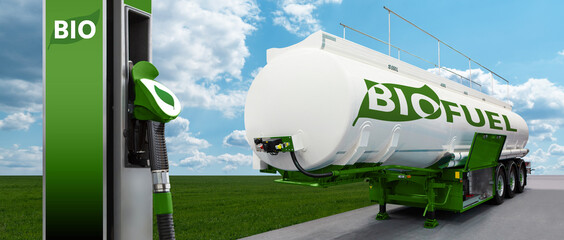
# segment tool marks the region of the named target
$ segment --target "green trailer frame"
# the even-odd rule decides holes
[[[444,158],[428,168],[419,168],[395,165],[386,165],[362,163],[346,166],[331,166],[311,172],[314,173],[332,173],[332,177],[318,178],[308,177],[300,172],[277,169],[270,166],[261,172],[275,173],[279,172],[283,177],[275,182],[316,187],[326,187],[364,181],[369,182],[369,197],[371,201],[380,204],[380,210],[376,217],[377,220],[384,220],[389,218],[386,209],[386,204],[390,203],[414,207],[424,208],[423,215],[427,217],[424,227],[431,229],[439,225],[435,217],[435,210],[445,210],[455,212],[464,212],[493,198],[497,188],[495,179],[496,169],[499,164],[499,158],[506,139],[506,135],[501,135],[481,133],[475,133],[468,156],[462,159],[456,167],[445,167],[449,161],[453,161],[453,157]],[[469,188],[470,183],[474,183],[473,193]]]

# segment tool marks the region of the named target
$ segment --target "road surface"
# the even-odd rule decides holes
[[[542,240],[547,239],[564,239],[564,176],[540,176],[530,175],[524,192],[511,199],[505,199],[504,203],[498,206],[486,203],[476,207],[464,213],[455,213],[440,211],[436,212],[439,226],[433,229],[424,229],[423,224],[425,219],[422,215],[422,209],[389,204],[387,206],[391,219],[383,221],[376,221],[375,217],[378,211],[378,204],[371,206],[323,218],[244,238],[246,240],[258,240],[321,239],[325,240],[330,239],[400,239],[404,240],[423,239],[509,239],[513,240],[524,239]]]

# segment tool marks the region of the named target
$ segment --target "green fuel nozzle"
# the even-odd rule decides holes
[[[145,61],[140,61],[133,66],[131,70],[131,74],[134,84],[135,96],[133,112],[133,117],[145,124],[143,128],[147,133],[149,165],[150,164],[153,181],[153,209],[157,218],[158,231],[160,240],[175,240],[175,235],[173,217],[172,197],[170,190],[169,169],[168,158],[165,139],[165,123],[174,119],[179,115],[181,108],[180,102],[171,90],[162,84],[154,80],[159,75],[158,71],[154,65]]]
[[[162,84],[154,80],[159,75],[158,71],[154,65],[145,61],[140,61],[133,66],[131,72],[132,77],[135,87],[135,95],[133,115],[136,119],[143,120],[149,120],[166,123],[176,118],[179,114],[181,109],[181,105],[178,99],[171,90]]]

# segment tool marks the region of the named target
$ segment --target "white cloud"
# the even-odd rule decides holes
[[[562,51],[557,52],[558,55],[564,56],[564,50],[560,50]]]
[[[537,119],[546,118],[564,118],[564,89],[547,79],[537,79],[531,78],[525,83],[518,85],[509,87],[509,100],[514,104],[515,108],[514,110]]]
[[[245,148],[249,148],[248,141],[247,143],[246,136],[246,131],[244,130],[235,130],[232,132],[223,139],[223,145],[228,147],[232,146],[236,146]]]
[[[24,174],[29,174],[38,175],[42,174],[42,147],[38,146],[31,146],[26,148],[22,148],[18,145],[14,144],[12,148],[0,148],[0,175],[8,175],[15,174],[19,175]]]
[[[262,19],[259,15],[260,11],[254,0],[214,1],[201,0],[199,1],[158,1],[154,3],[153,34],[154,63],[159,68],[162,75],[158,80],[163,81],[168,87],[173,89],[185,107],[200,107],[222,111],[226,117],[235,117],[236,113],[241,112],[246,96],[246,89],[238,89],[222,90],[218,81],[223,79],[225,84],[234,79],[241,79],[241,70],[245,64],[245,60],[250,54],[248,48],[245,44],[246,37],[256,30],[255,24]]]
[[[492,88],[492,79],[490,74],[480,69],[474,69],[462,71],[455,69],[448,69],[467,78],[471,71],[471,79],[481,84],[484,92],[506,101],[513,105],[513,111],[522,116],[528,123],[530,130],[531,140],[548,140],[555,141],[554,133],[564,124],[564,88],[546,79],[541,79],[531,78],[522,84],[514,85],[507,85],[494,78]],[[437,68],[427,70],[457,82],[461,79],[454,74],[444,70],[439,72]],[[468,85],[466,79],[462,81]]]
[[[505,100],[511,103],[514,107],[514,111],[522,113],[535,119],[560,117],[564,119],[564,88],[546,79],[529,78],[527,82],[516,85],[506,85],[504,81],[503,84],[494,77],[492,89],[492,79],[490,74],[485,72],[481,69],[464,70],[448,69],[462,76],[468,77],[470,72],[472,81],[482,84],[482,91],[489,94],[499,99]],[[452,73],[444,70],[439,72],[437,68],[427,70],[431,72],[452,80],[458,82],[461,78]],[[468,81],[463,79],[463,84],[468,85]]]
[[[223,169],[222,167],[222,171],[227,172],[231,172],[237,169],[239,167],[232,165],[226,165]]]
[[[187,157],[184,159],[176,166],[185,167],[192,171],[198,171],[212,164],[226,164],[222,169],[223,171],[228,172],[233,171],[237,169],[241,166],[250,166],[252,162],[252,156],[239,153],[235,154],[223,154],[218,156],[208,155],[205,153],[197,150],[193,150],[190,157]]]
[[[538,175],[544,175],[542,174],[551,175],[555,175],[564,174],[564,155],[564,147],[556,144],[552,144],[548,149],[548,151],[545,151],[539,148],[535,151],[528,154],[524,159],[531,162],[531,168],[534,169],[533,174]]]
[[[483,90],[496,98],[505,100],[513,104],[513,111],[522,116],[527,121],[530,136],[529,141],[529,146],[536,146],[536,150],[529,153],[524,159],[532,163],[533,174],[564,174],[564,146],[553,143],[557,140],[556,134],[564,124],[564,88],[555,83],[545,79],[539,79],[531,78],[522,84],[510,85],[501,84],[496,78],[493,82],[493,91],[491,76],[480,69],[475,69],[463,71],[453,69],[449,69],[463,76],[468,76],[471,71],[472,75],[472,80],[482,84]],[[447,71],[441,71],[439,74],[454,81],[460,81],[459,77]],[[548,147],[546,151],[538,147],[537,141],[543,141],[554,142]],[[438,69],[429,69],[429,71],[438,74]]]
[[[550,157],[550,153],[548,152],[546,152],[540,148],[533,152],[531,152],[525,157],[526,160],[531,162],[534,163],[546,163],[547,161]]]
[[[2,86],[2,94],[0,94],[0,111],[9,112],[38,112],[42,111],[43,93],[43,86],[41,82],[36,83],[17,79],[4,79],[0,78],[0,86]]]
[[[530,140],[535,141],[555,141],[557,140],[555,136],[556,131],[560,129],[560,127],[563,123],[563,119],[536,119],[532,120],[529,120],[528,123],[530,138]]]
[[[552,155],[564,155],[564,146],[563,146],[556,144],[551,144],[548,149],[548,152]]]
[[[18,112],[13,114],[9,115],[0,121],[0,130],[28,130],[31,124],[35,122],[35,120],[31,115],[30,113],[26,113]]]
[[[273,21],[274,25],[278,25],[283,27],[291,33],[301,37],[306,36],[316,31],[321,29],[320,21],[318,20],[313,12],[321,5],[327,3],[340,4],[342,0],[283,0],[280,5],[281,10],[274,11],[272,14],[274,15]]]
[[[221,162],[226,163],[226,165],[222,170],[226,172],[237,170],[239,166],[250,166],[252,162],[252,156],[239,153],[238,153],[234,155],[230,154],[223,154],[217,157],[218,161]]]
[[[166,124],[165,132],[167,145],[167,150],[168,148],[170,154],[182,154],[193,153],[198,150],[207,148],[211,146],[209,142],[204,139],[198,138],[194,136],[190,131],[189,124],[190,124],[189,120],[181,117],[177,117],[176,119]]]
[[[256,78],[256,77],[258,74],[263,68],[264,67],[259,67],[257,68],[251,72],[251,76],[252,78]]]
[[[224,162],[230,164],[242,166],[245,165],[250,165],[252,162],[252,156],[239,153],[235,154],[236,155],[228,154],[227,153],[218,156],[219,161]]]
[[[212,146],[207,140],[193,136],[197,134],[190,131],[190,120],[178,116],[176,119],[166,124],[165,135],[166,135],[167,149],[169,152],[169,159],[176,158],[182,160],[178,161],[170,160],[170,165],[174,167],[185,167],[191,171],[198,171],[212,164],[224,164],[223,170],[227,172],[235,170],[241,166],[250,166],[252,161],[252,156],[239,153],[235,154],[230,154],[226,153],[218,156],[205,154],[202,150]],[[238,146],[242,144],[241,141],[245,141],[244,144],[248,146],[245,140],[245,130],[235,130],[223,139],[226,146]]]
[[[206,154],[197,150],[193,150],[192,152],[192,156],[186,158],[180,161],[181,162],[177,165],[182,167],[186,167],[190,170],[200,170],[200,169],[205,167],[212,163],[215,159],[215,157]]]

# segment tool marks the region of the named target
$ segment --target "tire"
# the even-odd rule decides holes
[[[524,189],[526,182],[526,178],[527,172],[525,163],[522,161],[521,160],[518,168],[517,182],[516,187],[516,191],[517,193],[521,193],[525,190]]]
[[[500,164],[497,168],[496,170],[495,177],[495,190],[493,199],[492,199],[494,204],[499,205],[503,203],[506,189],[506,179],[504,166]]]
[[[518,173],[517,168],[515,164],[510,164],[507,178],[506,179],[506,198],[513,198],[515,195],[517,186],[518,178]]]

